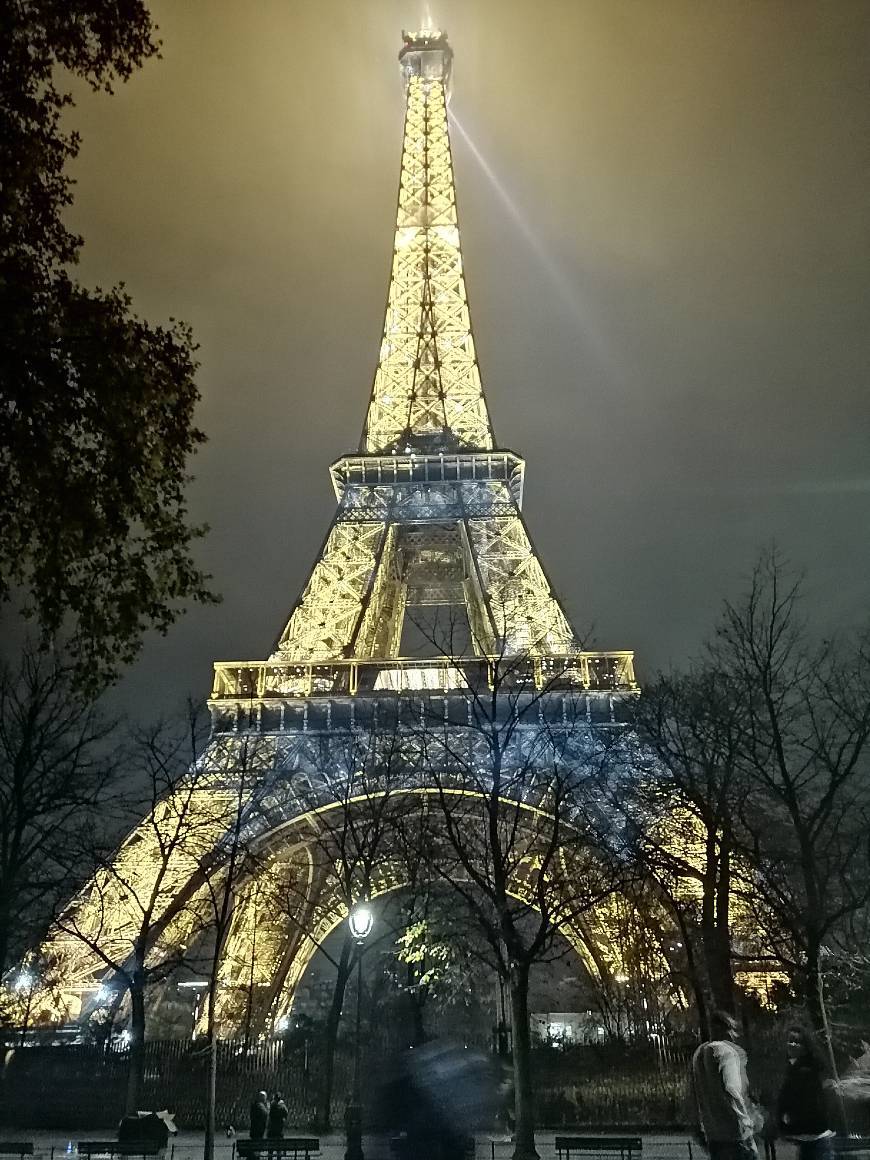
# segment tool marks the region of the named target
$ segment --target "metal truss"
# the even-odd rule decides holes
[[[272,659],[297,662],[397,657],[404,612],[411,592],[419,591],[435,559],[446,567],[453,556],[453,592],[466,607],[476,653],[563,654],[578,649],[578,642],[532,547],[518,507],[507,481],[484,478],[458,482],[435,481],[346,487],[328,538]],[[423,599],[423,603],[456,603],[436,595]],[[429,525],[430,543],[422,531]]]
[[[300,660],[331,659],[347,656],[356,638],[372,588],[387,534],[387,523],[337,520],[333,525],[304,592],[280,639],[278,653]]]
[[[577,648],[575,635],[562,608],[553,595],[544,571],[533,550],[521,516],[516,512],[512,516],[468,519],[465,523],[468,551],[482,599],[477,604],[472,625],[492,651],[501,650],[517,656],[563,654]]]
[[[442,447],[492,448],[494,441],[481,386],[465,290],[443,80],[413,76],[409,78],[393,266],[382,343],[361,449],[374,454],[395,450],[428,449],[433,438]]]

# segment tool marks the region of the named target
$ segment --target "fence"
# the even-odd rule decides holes
[[[539,1118],[542,1125],[644,1123],[663,1126],[681,1122],[686,1070],[682,1061],[666,1063],[628,1050],[623,1055],[582,1048],[568,1054],[545,1049],[535,1053]],[[113,1127],[123,1114],[128,1066],[128,1052],[81,1045],[23,1047],[7,1053],[0,1093],[0,1116],[3,1124],[17,1127],[74,1128]],[[275,1040],[247,1047],[242,1042],[222,1041],[218,1043],[217,1125],[246,1127],[252,1094],[260,1089],[283,1092],[293,1125],[306,1126],[314,1122],[323,1085],[323,1058],[310,1041]],[[202,1127],[208,1067],[208,1046],[194,1041],[161,1041],[147,1043],[141,1107],[173,1109],[180,1128]],[[353,1057],[344,1043],[336,1055],[332,1108],[333,1122],[340,1125],[350,1085]],[[382,1052],[372,1049],[379,1067],[363,1066],[364,1103],[370,1108],[377,1107],[377,1087],[388,1069]]]
[[[106,1051],[86,1045],[24,1047],[8,1053],[0,1087],[0,1116],[3,1124],[24,1127],[62,1128],[114,1127],[124,1112],[129,1054],[122,1050]],[[221,1126],[247,1124],[249,1102],[256,1090],[283,1091],[293,1123],[304,1124],[313,1121],[316,1095],[320,1088],[319,1066],[309,1066],[306,1047],[276,1040],[248,1048],[232,1041],[218,1042],[217,1098],[216,1109],[217,1121]],[[194,1041],[159,1041],[146,1043],[141,1108],[174,1110],[180,1127],[202,1128],[209,1062],[208,1045]],[[342,1093],[346,1084],[346,1060],[341,1055],[336,1061],[336,1090]]]
[[[605,1044],[560,1051],[545,1047],[534,1051],[537,1116],[541,1128],[577,1127],[674,1129],[687,1126],[691,1119],[688,1080],[691,1045],[659,1053],[648,1045]],[[0,1124],[12,1128],[76,1129],[114,1128],[123,1113],[128,1066],[128,1052],[81,1045],[25,1047],[7,1051],[0,1086]],[[249,1103],[256,1090],[282,1091],[294,1126],[307,1127],[314,1122],[323,1083],[324,1061],[313,1040],[285,1039],[250,1046],[226,1040],[218,1043],[217,1125],[247,1128]],[[209,1061],[207,1044],[188,1041],[159,1041],[146,1044],[144,1085],[140,1107],[173,1110],[180,1128],[202,1128]],[[372,1129],[386,1126],[376,1122],[377,1093],[390,1067],[383,1053],[373,1047],[362,1069],[364,1102],[372,1117]],[[782,1075],[782,1058],[762,1049],[756,1057],[753,1077],[761,1098],[772,1103]],[[341,1125],[352,1072],[352,1056],[345,1042],[336,1055],[332,1112],[334,1125]],[[870,1102],[849,1108],[850,1130],[870,1133]]]

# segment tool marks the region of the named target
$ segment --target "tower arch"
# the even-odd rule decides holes
[[[319,817],[356,810],[363,825],[372,797],[360,795],[344,803],[330,803],[262,834],[257,842],[264,857],[256,859],[252,873],[238,891],[233,923],[221,968],[220,1033],[229,1036],[242,1033],[266,1034],[291,1012],[297,988],[321,945],[349,914],[350,906],[363,895],[348,896],[348,884],[338,863],[348,853],[330,844],[343,829],[340,822],[324,839],[311,824]],[[594,981],[606,987],[624,969],[608,929],[609,901],[578,914],[558,927]],[[422,881],[404,852],[394,846],[395,834],[386,832],[373,860],[373,872],[364,885],[364,897],[372,901],[398,891],[442,883],[437,874]],[[541,825],[554,822],[540,806],[505,799],[504,805],[526,819],[527,837],[519,839],[525,849],[509,892],[513,898],[535,910],[528,884],[536,872],[536,840]],[[436,800],[443,790],[430,784],[393,791],[397,811],[406,822],[420,809],[427,813],[427,825],[437,827],[440,821],[438,807],[426,811],[426,799]],[[282,889],[275,877],[276,868],[302,853],[308,868],[307,891],[269,895],[268,879]],[[254,959],[258,933],[269,929],[254,900],[258,881],[261,889],[260,904],[271,909],[272,927],[278,934],[278,944],[262,949],[262,958]],[[254,965],[259,993],[252,1003],[249,979],[242,968],[249,963]]]

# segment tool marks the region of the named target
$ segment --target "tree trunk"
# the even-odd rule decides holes
[[[731,854],[730,837],[723,835],[720,844],[720,853],[716,891],[715,920],[710,943],[711,957],[708,968],[714,1005],[734,1015],[735,1003],[731,951],[730,910],[731,870]]]
[[[207,1014],[207,1027],[209,1039],[209,1060],[206,1099],[206,1116],[203,1160],[214,1160],[216,1099],[217,1048],[215,1019],[217,975],[217,955],[209,986]]]
[[[144,981],[140,967],[135,967],[130,980],[131,1015],[130,1026],[130,1039],[126,1101],[126,1114],[135,1114],[139,1107],[141,1097],[144,1072],[145,1010]]]
[[[409,992],[412,1009],[412,1038],[414,1047],[420,1047],[426,1042],[425,1023],[424,1015],[425,999],[423,990],[419,986]]]
[[[735,1008],[732,976],[729,914],[730,894],[730,852],[727,840],[711,828],[706,837],[706,868],[702,883],[701,934],[705,969],[712,1007],[734,1013]]]
[[[515,1093],[515,1145],[512,1160],[538,1160],[539,1155],[535,1147],[534,1098],[532,1083],[531,1048],[528,1002],[529,980],[529,968],[527,964],[515,964],[511,969],[510,990],[513,1031],[513,1062]]]
[[[426,1042],[424,1012],[426,996],[426,990],[419,983],[422,972],[417,964],[407,963],[406,968],[406,992],[410,1006],[410,1011],[412,1026],[412,1047],[420,1047]]]
[[[710,1035],[709,1006],[695,948],[695,930],[679,906],[675,906],[674,910],[682,937],[687,971],[697,1010],[701,1037],[703,1041],[709,1040]]]
[[[204,1160],[213,1160],[215,1143],[216,1091],[216,1082],[218,1058],[216,1035],[213,1030],[209,1047],[209,1065],[206,1133],[204,1152]]]
[[[0,894],[0,978],[5,975],[7,968],[7,959],[9,955],[10,933],[11,922],[10,917],[11,909],[8,896],[8,891],[5,887]]]
[[[325,1043],[324,1075],[318,1126],[323,1133],[331,1129],[331,1104],[333,1091],[336,1047],[345,991],[351,968],[351,954],[353,947],[353,941],[350,935],[346,934],[339,959],[331,1005],[327,1020]]]
[[[829,1041],[827,1022],[823,996],[823,982],[821,976],[821,963],[819,947],[811,938],[806,949],[803,976],[803,1000],[813,1028],[819,1037],[827,1054]]]

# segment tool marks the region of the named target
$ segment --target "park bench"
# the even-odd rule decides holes
[[[115,1140],[103,1141],[79,1141],[77,1145],[78,1155],[90,1158],[94,1156],[151,1157],[157,1157],[165,1146],[153,1140],[148,1140],[121,1142]]]
[[[21,1141],[5,1141],[0,1141],[0,1155],[7,1156],[20,1156],[18,1157],[31,1156],[34,1154],[34,1145],[32,1141],[27,1142]]]
[[[600,1153],[619,1153],[620,1160],[640,1160],[643,1147],[641,1137],[599,1137],[555,1136],[555,1149],[559,1160],[570,1160],[572,1155],[596,1155]]]
[[[235,1150],[241,1158],[261,1156],[265,1154],[269,1160],[281,1160],[285,1157],[302,1157],[306,1160],[313,1155],[320,1155],[320,1139],[312,1137],[283,1137],[278,1139],[236,1139]]]

